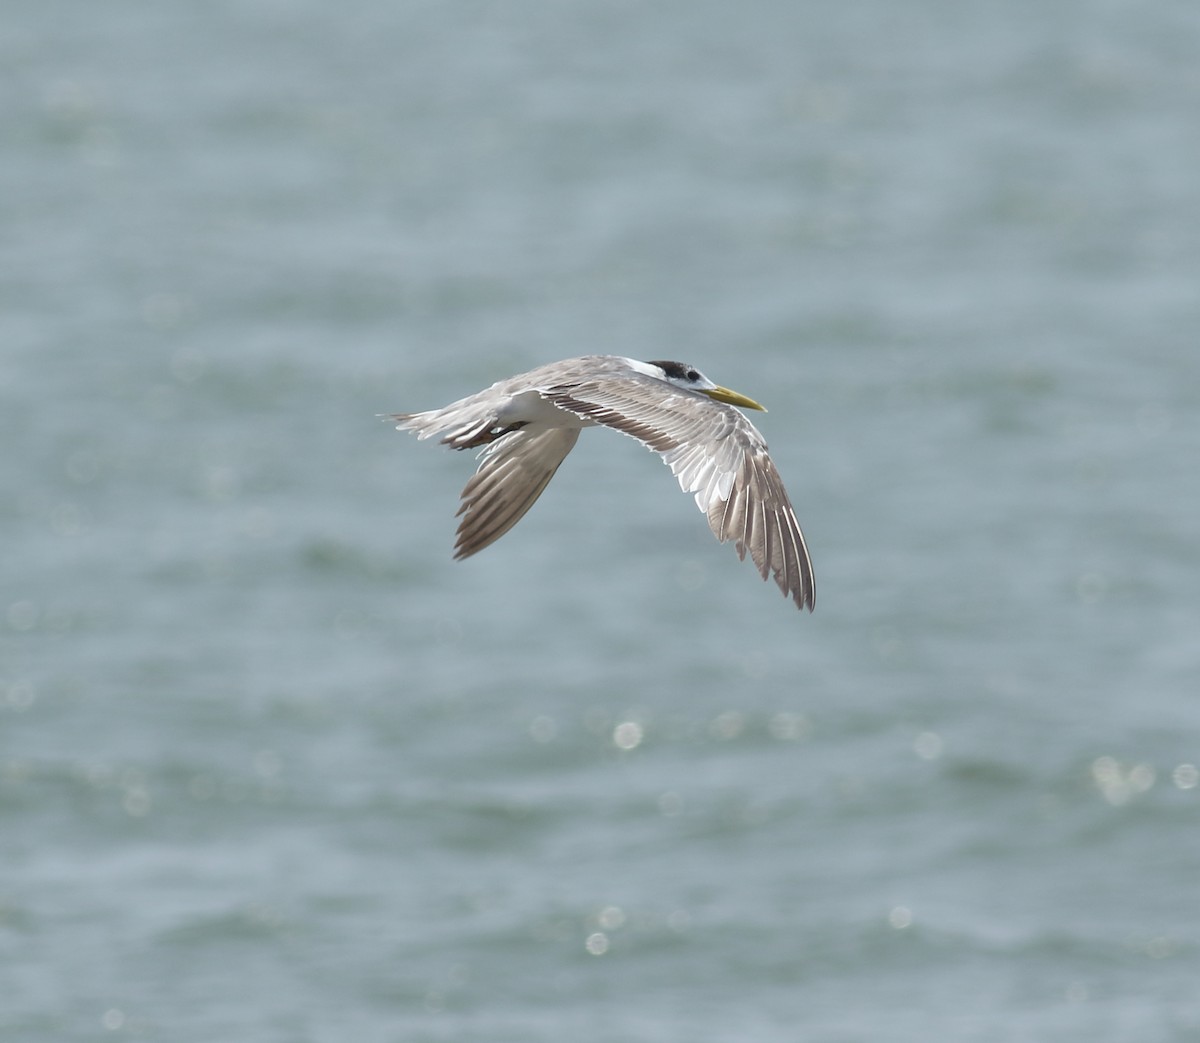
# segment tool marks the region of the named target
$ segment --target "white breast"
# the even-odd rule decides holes
[[[553,404],[536,391],[525,391],[511,397],[497,412],[497,425],[503,427],[516,423],[526,423],[530,425],[545,428],[563,428],[578,429],[590,426],[596,426],[595,422],[578,416]]]

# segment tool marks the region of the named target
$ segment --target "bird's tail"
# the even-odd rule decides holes
[[[471,407],[470,400],[461,400],[440,409],[408,414],[384,414],[383,419],[394,422],[398,430],[413,431],[421,441],[441,433],[441,443],[458,450],[485,446],[512,430],[521,425],[498,425],[494,409],[487,407]]]

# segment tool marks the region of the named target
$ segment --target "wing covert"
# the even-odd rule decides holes
[[[635,438],[664,459],[684,491],[692,493],[719,542],[733,541],[740,558],[749,555],[764,580],[772,574],[781,591],[801,608],[814,608],[815,588],[810,556],[788,495],[761,434],[740,410],[702,394],[634,373],[627,378],[560,384],[540,389],[542,395],[559,407]]]

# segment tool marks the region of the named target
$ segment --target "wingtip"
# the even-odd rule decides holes
[[[810,585],[803,584],[794,589],[783,589],[784,595],[790,597],[799,610],[808,610],[811,614],[815,609],[815,588]]]

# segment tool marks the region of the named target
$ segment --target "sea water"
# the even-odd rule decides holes
[[[3,17],[0,278],[0,1037],[20,1043],[85,1040],[294,1041],[1147,1041],[1200,1039],[1200,350],[1199,20],[1191,3],[632,3],[72,3],[13,1]],[[770,407],[756,415],[809,538],[819,586],[815,615],[802,614],[713,537],[665,468],[630,438],[590,429],[528,518],[476,559],[450,561],[457,495],[474,461],[391,430],[376,414],[434,408],[536,364],[591,352],[682,360]]]

